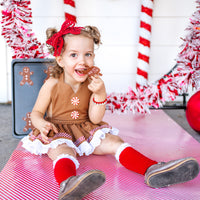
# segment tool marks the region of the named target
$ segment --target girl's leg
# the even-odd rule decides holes
[[[78,160],[76,158],[76,152],[65,144],[62,144],[55,148],[49,150],[48,155],[53,161],[54,169],[54,174],[57,181],[60,186],[59,199],[60,200],[66,200],[64,199],[72,200],[77,199],[75,200],[80,200],[87,194],[93,191],[97,188],[101,186],[105,181],[105,174],[102,172],[98,170],[92,170],[88,171],[81,175],[77,176],[76,175],[76,169],[78,168],[79,164]]]
[[[149,186],[155,188],[165,187],[171,185],[185,182],[194,179],[198,175],[199,171],[199,164],[195,159],[190,157],[171,161],[167,162],[158,163],[148,158],[140,153],[134,149],[128,144],[123,142],[118,136],[114,136],[108,135],[102,142],[100,146],[95,149],[94,154],[113,154],[116,158],[122,165],[128,169],[143,175],[145,175],[145,183]]]
[[[128,144],[127,143],[123,143],[117,150],[115,156],[116,160],[122,164],[125,167],[130,170],[140,174],[145,175],[146,172],[149,167],[158,163],[155,161],[150,159],[134,149]]]
[[[79,166],[79,163],[76,158],[76,153],[73,149],[68,147],[66,144],[62,144],[53,149],[50,149],[48,153],[48,156],[53,160],[54,174],[55,178],[59,185],[65,180],[70,177],[72,176],[76,176],[76,170]]]
[[[123,143],[118,149],[115,155],[116,159],[123,165],[127,168],[140,174],[145,175],[145,183],[149,186],[154,188],[158,188],[165,187],[172,185],[189,181],[193,179],[198,175],[199,171],[199,167],[198,163],[195,159],[190,157],[174,160],[168,162],[164,162],[158,163],[146,157],[135,150],[129,145],[127,143]]]
[[[140,174],[144,175],[148,168],[153,165],[157,163],[157,162],[150,159],[145,156],[131,147],[131,146],[126,143],[118,136],[107,134],[105,139],[103,140],[102,141],[100,145],[95,149],[94,154],[110,154],[115,155],[116,158],[118,162],[119,162],[125,167],[128,169]]]

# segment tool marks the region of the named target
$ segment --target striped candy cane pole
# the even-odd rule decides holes
[[[75,11],[75,1],[73,0],[64,0],[64,7],[65,19],[68,19],[72,21],[77,22],[76,20]]]
[[[140,23],[139,34],[138,56],[137,63],[137,68],[136,83],[136,87],[142,86],[147,84],[149,68],[149,63],[150,49],[151,29],[152,22],[153,6],[153,0],[142,0],[141,7]]]

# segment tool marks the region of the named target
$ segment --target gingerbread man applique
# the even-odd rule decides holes
[[[46,80],[50,77],[52,70],[52,66],[49,66],[45,71],[44,69],[44,73],[48,75],[47,76],[45,80],[43,81],[46,82]]]
[[[31,112],[29,112],[25,115],[27,116],[22,119],[27,122],[26,123],[26,124],[24,128],[23,129],[24,132],[28,131],[29,128],[33,130],[34,127],[33,126],[31,120]]]
[[[33,85],[33,82],[30,78],[30,76],[34,74],[34,72],[31,72],[29,66],[28,68],[27,66],[23,68],[23,72],[19,72],[20,75],[24,77],[23,78],[21,82],[20,83],[21,87],[22,86],[27,82],[29,85]]]

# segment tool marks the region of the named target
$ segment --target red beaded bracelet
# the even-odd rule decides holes
[[[93,98],[93,102],[97,105],[105,105],[107,102],[107,97],[104,101],[100,102],[95,101],[94,96]]]

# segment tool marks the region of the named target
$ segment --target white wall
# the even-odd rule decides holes
[[[6,102],[8,99],[8,90],[9,92],[8,85],[8,76],[7,67],[6,56],[7,58],[6,53],[6,47],[3,37],[0,37],[0,44],[1,50],[0,48],[1,58],[1,65],[0,82],[0,102]]]
[[[75,0],[76,4],[76,14],[79,25],[84,26],[88,24],[97,26],[101,32],[103,45],[96,51],[96,65],[102,69],[104,79],[109,93],[114,91],[117,92],[121,91],[126,92],[129,86],[135,86],[135,77],[137,65],[137,52],[139,28],[140,0]],[[152,31],[149,82],[153,82],[169,71],[175,64],[175,60],[180,50],[179,46],[182,44],[180,37],[184,37],[186,34],[185,28],[190,24],[189,19],[196,9],[196,5],[195,0],[154,0],[154,5]],[[33,30],[40,42],[46,42],[45,30],[49,27],[55,27],[59,28],[64,19],[63,0],[33,0],[31,3],[33,14]],[[0,102],[6,102],[11,100],[10,72],[11,52],[6,46],[2,36],[0,36],[2,73],[0,73]]]

